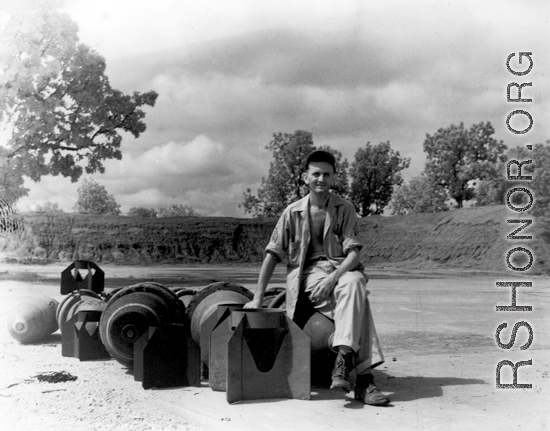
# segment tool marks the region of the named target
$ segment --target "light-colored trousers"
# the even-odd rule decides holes
[[[369,292],[366,287],[367,282],[363,273],[359,271],[348,271],[341,276],[329,299],[313,304],[315,309],[334,321],[335,331],[332,342],[333,348],[342,345],[351,347],[357,354],[356,366],[355,370],[357,374],[363,374],[369,372],[373,368],[383,363],[384,359],[376,331],[368,299]],[[322,261],[304,269],[301,281],[301,287],[307,294],[311,291],[326,277],[336,269],[327,261]]]

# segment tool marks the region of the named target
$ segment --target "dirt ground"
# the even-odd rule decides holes
[[[114,360],[84,362],[61,356],[61,337],[58,331],[40,344],[22,345],[12,339],[6,330],[6,316],[11,309],[24,300],[44,295],[60,299],[60,274],[65,265],[21,266],[0,264],[0,368],[0,409],[2,430],[256,430],[352,430],[356,429],[389,430],[541,430],[549,428],[550,372],[550,283],[547,277],[515,277],[505,274],[458,271],[405,271],[394,268],[379,268],[369,272],[370,301],[386,360],[374,373],[378,386],[393,400],[389,407],[370,407],[353,400],[353,393],[347,394],[313,386],[310,400],[259,400],[228,404],[224,392],[213,392],[205,381],[200,387],[144,390],[127,369]],[[258,266],[184,266],[136,267],[102,266],[106,279],[106,290],[143,281],[155,281],[171,286],[203,287],[215,280],[236,282],[253,290]],[[532,389],[496,389],[495,369],[501,360],[521,361],[532,360],[532,365],[518,368],[518,383],[531,383]],[[533,305],[532,312],[496,312],[495,305],[511,305],[511,289],[497,287],[495,281],[533,281],[533,288],[517,288],[517,305]],[[527,350],[519,350],[528,338],[526,327],[519,328],[514,346],[508,350],[499,349],[495,341],[495,330],[502,322],[509,325],[501,334],[502,343],[509,341],[514,323],[526,321],[533,330],[533,342]],[[38,377],[49,372],[67,372],[77,380],[56,383],[41,382]],[[278,269],[271,286],[284,286],[283,267]],[[512,383],[512,376],[509,367],[503,367],[502,383]]]

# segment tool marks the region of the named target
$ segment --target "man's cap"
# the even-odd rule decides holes
[[[305,164],[306,170],[311,162],[324,162],[328,163],[332,165],[336,172],[336,160],[333,154],[329,152],[322,150],[316,150],[308,154],[306,158]]]

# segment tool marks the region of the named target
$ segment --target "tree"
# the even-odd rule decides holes
[[[253,213],[255,217],[271,217],[278,216],[288,204],[302,197],[307,193],[305,184],[302,178],[304,160],[309,153],[315,149],[311,133],[299,130],[293,134],[283,133],[273,133],[273,140],[265,147],[273,153],[273,160],[270,164],[268,178],[263,178],[256,198],[248,188],[244,195],[244,202],[240,205],[244,206],[245,213]]]
[[[157,210],[151,208],[139,207],[132,207],[128,212],[128,216],[135,217],[144,217],[148,218],[157,216]]]
[[[360,148],[355,155],[355,159],[350,168],[351,187],[350,197],[359,215],[363,217],[372,214],[380,214],[389,202],[395,185],[402,185],[401,171],[409,167],[410,159],[401,157],[399,152],[392,150],[389,141],[372,146],[369,141],[364,148]]]
[[[550,140],[547,140],[545,145],[539,143],[539,144],[534,145],[532,158],[534,163],[533,180],[528,186],[533,190],[534,197],[534,201],[532,213],[536,216],[543,216],[550,217]]]
[[[120,214],[120,206],[116,201],[113,195],[108,194],[104,186],[100,185],[92,179],[84,179],[83,183],[78,190],[78,199],[75,208],[76,212],[87,214],[95,214],[118,215]]]
[[[7,149],[0,146],[0,196],[7,200],[13,204],[21,197],[25,196],[29,192],[24,186],[24,179],[22,173],[18,168],[16,163],[12,160],[8,158],[9,151]]]
[[[532,150],[528,150],[524,147],[511,148],[506,154],[505,160],[498,163],[495,175],[480,182],[476,191],[476,206],[497,205],[505,204],[507,192],[515,187],[525,187],[531,190],[534,198],[534,202],[531,211],[533,215],[538,216],[545,215],[550,216],[550,139],[544,144],[539,143],[532,146]],[[513,181],[507,180],[507,164],[509,160],[523,161],[532,160],[531,164],[522,164],[521,175],[532,175],[532,181]],[[523,193],[515,193],[510,196],[510,201],[513,205],[521,207],[526,205],[529,198]],[[512,164],[510,168],[510,175],[518,175],[517,165]]]
[[[491,137],[495,132],[490,122],[481,122],[471,126],[470,130],[465,129],[463,123],[458,126],[452,124],[445,129],[441,128],[432,136],[427,134],[424,143],[424,150],[427,154],[425,173],[431,180],[445,188],[450,196],[457,202],[457,207],[462,208],[463,202],[473,198],[475,194],[474,182],[494,177],[498,161],[504,161],[504,152],[507,146]]]
[[[157,212],[157,217],[194,217],[201,215],[192,208],[192,207],[179,204],[179,205],[174,204],[166,207],[160,207]]]
[[[447,195],[445,189],[441,186],[432,182],[430,179],[423,175],[411,179],[408,184],[404,184],[395,190],[392,200],[390,203],[393,215],[401,215],[413,213],[432,213],[450,210],[446,203]]]
[[[38,182],[43,175],[62,175],[76,182],[84,172],[89,173],[104,172],[103,160],[121,158],[121,132],[129,132],[136,138],[147,129],[144,121],[145,113],[139,108],[145,105],[154,106],[157,96],[155,92],[125,94],[112,88],[105,73],[106,64],[104,58],[78,40],[78,27],[68,16],[55,10],[59,3],[48,0],[27,0],[4,4],[0,14],[2,41],[0,48],[0,125],[9,130],[10,138],[5,144],[7,151],[0,155],[3,160],[0,172],[17,172],[17,176],[3,182],[1,188],[15,189],[12,193],[18,197],[28,193],[22,186],[23,176]]]
[[[238,206],[244,208],[245,213],[250,213],[257,217],[275,217],[281,214],[285,207],[291,203],[307,195],[308,189],[303,180],[303,174],[305,170],[305,160],[308,154],[317,149],[328,151],[335,155],[337,168],[337,178],[332,190],[342,196],[346,196],[348,192],[347,168],[349,163],[343,158],[340,152],[327,146],[323,146],[318,148],[314,145],[311,133],[299,130],[293,134],[283,133],[277,133],[273,135],[273,139],[265,148],[273,152],[273,160],[270,165],[268,176],[263,178],[256,197],[249,188],[244,194],[244,201]]]
[[[517,186],[521,186],[519,182],[508,181],[506,177],[507,173],[506,168],[507,161],[512,159],[521,160],[532,158],[532,155],[528,155],[526,150],[520,147],[516,147],[508,150],[504,161],[499,161],[494,172],[487,176],[476,184],[475,197],[476,201],[475,206],[501,205],[505,203],[506,195],[507,190]],[[519,194],[511,196],[510,201],[515,205],[522,205],[525,196]],[[522,166],[522,174],[532,173],[534,164]],[[523,185],[527,184],[525,181]]]

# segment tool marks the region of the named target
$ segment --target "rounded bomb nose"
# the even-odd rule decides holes
[[[11,337],[23,344],[28,344],[38,342],[50,335],[59,328],[55,315],[59,302],[53,298],[42,296],[22,302],[9,312],[7,318],[7,328]]]

